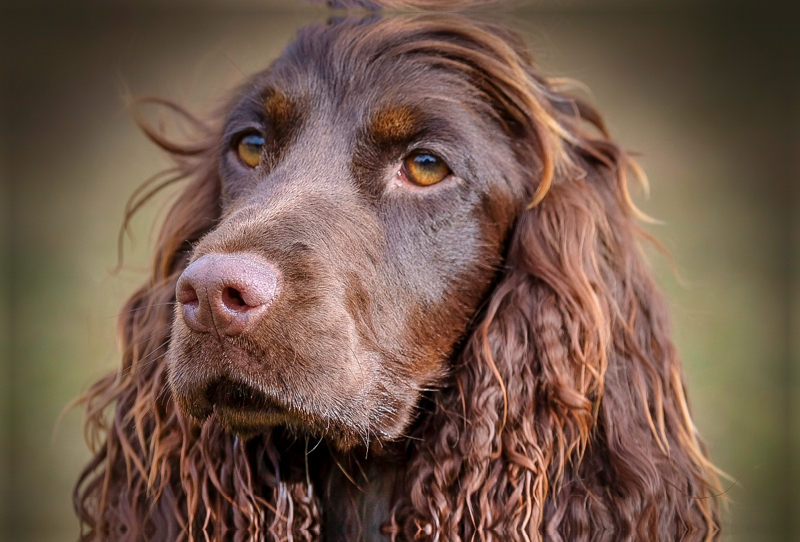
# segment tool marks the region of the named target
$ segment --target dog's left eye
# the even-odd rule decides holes
[[[244,164],[252,168],[257,167],[262,161],[265,139],[260,135],[251,133],[240,138],[236,147],[239,158]]]
[[[429,186],[438,183],[449,175],[451,171],[448,165],[440,158],[432,154],[423,151],[413,153],[405,158],[400,172],[405,175],[409,181],[421,186]]]

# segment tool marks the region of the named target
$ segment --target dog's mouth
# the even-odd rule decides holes
[[[226,409],[247,412],[260,412],[281,410],[281,406],[262,392],[246,384],[223,378],[208,385],[205,391],[205,396],[211,406],[215,409]]]
[[[287,407],[251,385],[226,378],[221,378],[208,384],[202,392],[187,406],[191,416],[201,421],[211,418],[225,428],[235,433],[243,435],[249,435],[279,424],[289,421],[292,417]]]

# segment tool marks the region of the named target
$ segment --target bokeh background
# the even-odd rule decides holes
[[[637,153],[652,182],[651,196],[636,198],[642,208],[665,223],[649,229],[669,247],[681,277],[677,280],[666,259],[653,253],[652,262],[673,307],[677,342],[682,354],[697,424],[709,443],[714,461],[736,481],[726,483],[731,501],[723,541],[800,541],[800,393],[800,62],[800,12],[777,2],[741,0],[545,0],[518,5],[516,12],[499,15],[525,34],[546,74],[582,80],[622,146]],[[275,58],[301,25],[328,17],[326,9],[277,0],[115,1],[7,0],[0,8],[0,339],[0,540],[18,542],[73,541],[78,530],[71,508],[71,487],[89,455],[82,439],[82,412],[63,408],[118,361],[113,332],[122,300],[144,279],[154,222],[166,199],[149,206],[134,222],[134,239],[125,243],[125,266],[115,275],[118,229],[127,197],[143,181],[169,163],[137,130],[124,106],[124,96],[155,95],[174,99],[203,115],[218,106],[228,90]]]

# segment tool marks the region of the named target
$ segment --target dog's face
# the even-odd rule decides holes
[[[276,424],[327,438],[342,449],[374,439],[398,439],[409,424],[422,390],[438,384],[498,272],[509,231],[521,209],[522,174],[510,138],[494,105],[466,75],[422,55],[393,54],[392,36],[368,25],[345,24],[307,29],[272,67],[251,80],[231,106],[222,131],[218,167],[222,195],[222,219],[195,247],[189,265],[178,282],[176,311],[168,359],[172,392],[183,412],[201,420],[208,418],[240,434],[253,434]]]

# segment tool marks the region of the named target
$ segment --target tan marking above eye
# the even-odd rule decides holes
[[[260,134],[249,134],[242,137],[237,144],[237,152],[241,161],[248,167],[255,168],[260,165],[263,158],[263,153],[265,140]]]
[[[424,151],[420,151],[411,154],[404,159],[401,170],[408,180],[415,184],[422,186],[429,186],[438,183],[450,175],[451,171],[448,165],[440,158],[430,153]]]
[[[373,118],[370,127],[370,136],[379,143],[406,140],[412,136],[418,127],[416,116],[410,109],[404,108],[395,108],[382,111]]]
[[[272,124],[282,126],[290,122],[295,116],[295,106],[293,101],[286,95],[275,89],[269,89],[265,91],[263,98],[264,102],[264,112]]]

